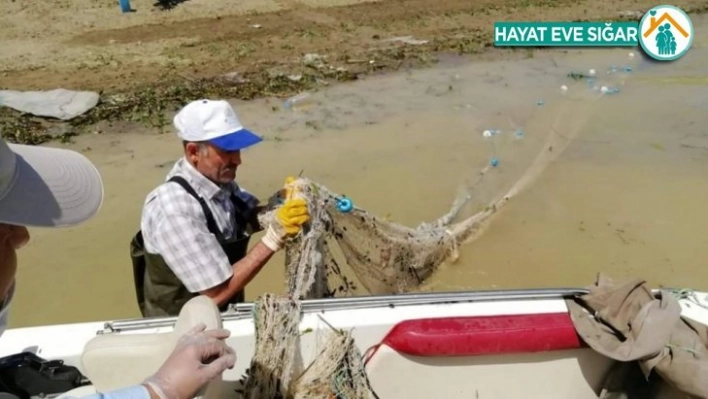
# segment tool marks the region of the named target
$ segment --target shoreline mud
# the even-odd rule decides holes
[[[227,15],[213,18],[215,37],[200,36],[209,26],[207,19],[167,22],[163,26],[139,25],[117,30],[91,30],[66,39],[64,44],[73,48],[101,49],[101,62],[72,68],[72,63],[24,68],[17,66],[0,70],[0,87],[16,90],[40,90],[58,88],[96,91],[101,95],[98,105],[85,114],[65,122],[20,113],[7,107],[0,107],[0,128],[8,141],[27,144],[39,144],[53,140],[70,141],[72,137],[93,130],[99,122],[137,121],[147,128],[161,131],[170,125],[170,115],[187,102],[196,98],[209,97],[244,100],[272,97],[284,100],[304,91],[316,90],[338,83],[356,81],[362,77],[427,67],[444,59],[457,58],[467,61],[531,58],[542,48],[502,49],[493,47],[493,20],[534,19],[540,15],[553,19],[626,21],[633,19],[651,4],[645,1],[626,3],[631,11],[621,11],[624,4],[587,3],[575,1],[505,1],[493,4],[475,0],[472,4],[455,0],[444,0],[435,8],[422,1],[367,2],[337,7],[298,7],[282,11],[245,14],[247,20],[261,22],[253,25],[236,24],[236,19],[245,15]],[[195,34],[190,44],[165,45],[162,51],[180,59],[181,63],[155,64],[111,50],[116,46],[132,44],[138,45],[165,39],[181,39],[188,34]],[[686,0],[678,3],[690,14],[704,13],[708,6],[697,1]],[[405,36],[400,26],[413,23]],[[187,31],[176,33],[169,29],[180,27]],[[291,32],[283,32],[289,22]]]

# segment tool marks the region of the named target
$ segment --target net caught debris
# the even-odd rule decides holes
[[[554,106],[544,105],[552,118],[540,118],[523,128],[527,133],[540,138],[535,157],[530,163],[516,162],[517,169],[522,172],[512,185],[490,201],[483,209],[460,221],[456,220],[485,176],[499,164],[488,164],[452,204],[448,212],[433,221],[410,227],[378,217],[358,207],[342,212],[339,206],[344,197],[309,179],[299,178],[293,183],[296,195],[308,200],[312,220],[302,233],[286,245],[287,295],[279,296],[268,294],[258,299],[254,307],[254,318],[256,326],[256,350],[244,388],[246,399],[306,398],[372,399],[376,396],[368,381],[359,352],[350,333],[331,326],[327,340],[311,365],[306,366],[301,363],[299,339],[300,300],[350,294],[355,288],[333,255],[335,249],[339,250],[347,266],[365,290],[371,294],[393,294],[413,291],[420,288],[444,262],[457,260],[460,246],[477,238],[482,234],[493,216],[534,181],[547,166],[560,155],[586,124],[593,111],[593,104],[606,93],[595,90],[580,90],[584,85],[570,83],[571,89],[563,91],[564,100]],[[273,217],[274,209],[259,215],[264,226]]]

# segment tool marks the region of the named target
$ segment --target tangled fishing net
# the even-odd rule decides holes
[[[333,252],[337,250],[364,289],[371,294],[392,294],[413,291],[422,286],[443,262],[456,260],[460,246],[479,237],[493,216],[532,182],[568,145],[586,123],[592,112],[592,104],[605,93],[598,90],[579,90],[576,96],[564,95],[565,99],[547,111],[552,117],[541,118],[525,127],[527,132],[540,139],[532,162],[516,167],[523,171],[511,187],[491,200],[483,209],[460,221],[455,221],[486,174],[499,167],[492,162],[485,167],[453,203],[448,212],[434,221],[410,227],[381,218],[356,207],[342,211],[346,198],[309,179],[300,178],[294,183],[297,194],[309,201],[311,221],[301,234],[286,245],[287,295],[266,294],[255,302],[253,311],[256,330],[256,349],[244,386],[244,397],[248,399],[303,398],[372,399],[377,397],[369,384],[359,352],[350,333],[332,326],[312,364],[304,366],[300,357],[299,328],[302,300],[345,295],[355,290],[352,280],[346,276]],[[273,216],[273,209],[259,216],[262,223],[267,223]]]

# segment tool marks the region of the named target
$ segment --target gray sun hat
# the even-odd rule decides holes
[[[102,204],[103,196],[103,187],[101,177],[95,166],[84,156],[78,152],[62,149],[34,146],[9,144],[0,136],[0,223],[37,227],[55,227],[72,226],[88,220],[97,213]]]

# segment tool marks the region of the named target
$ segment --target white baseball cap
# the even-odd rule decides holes
[[[237,151],[261,142],[262,138],[243,127],[231,105],[226,100],[214,100],[202,99],[191,102],[182,108],[174,117],[174,124],[181,139],[187,141],[196,142],[207,141],[219,148],[226,151]]]
[[[103,198],[103,184],[99,173],[94,165],[84,156],[78,152],[62,149],[35,146],[8,144],[0,135],[0,223],[39,227],[58,227],[75,225],[87,220],[96,214],[101,206]]]

